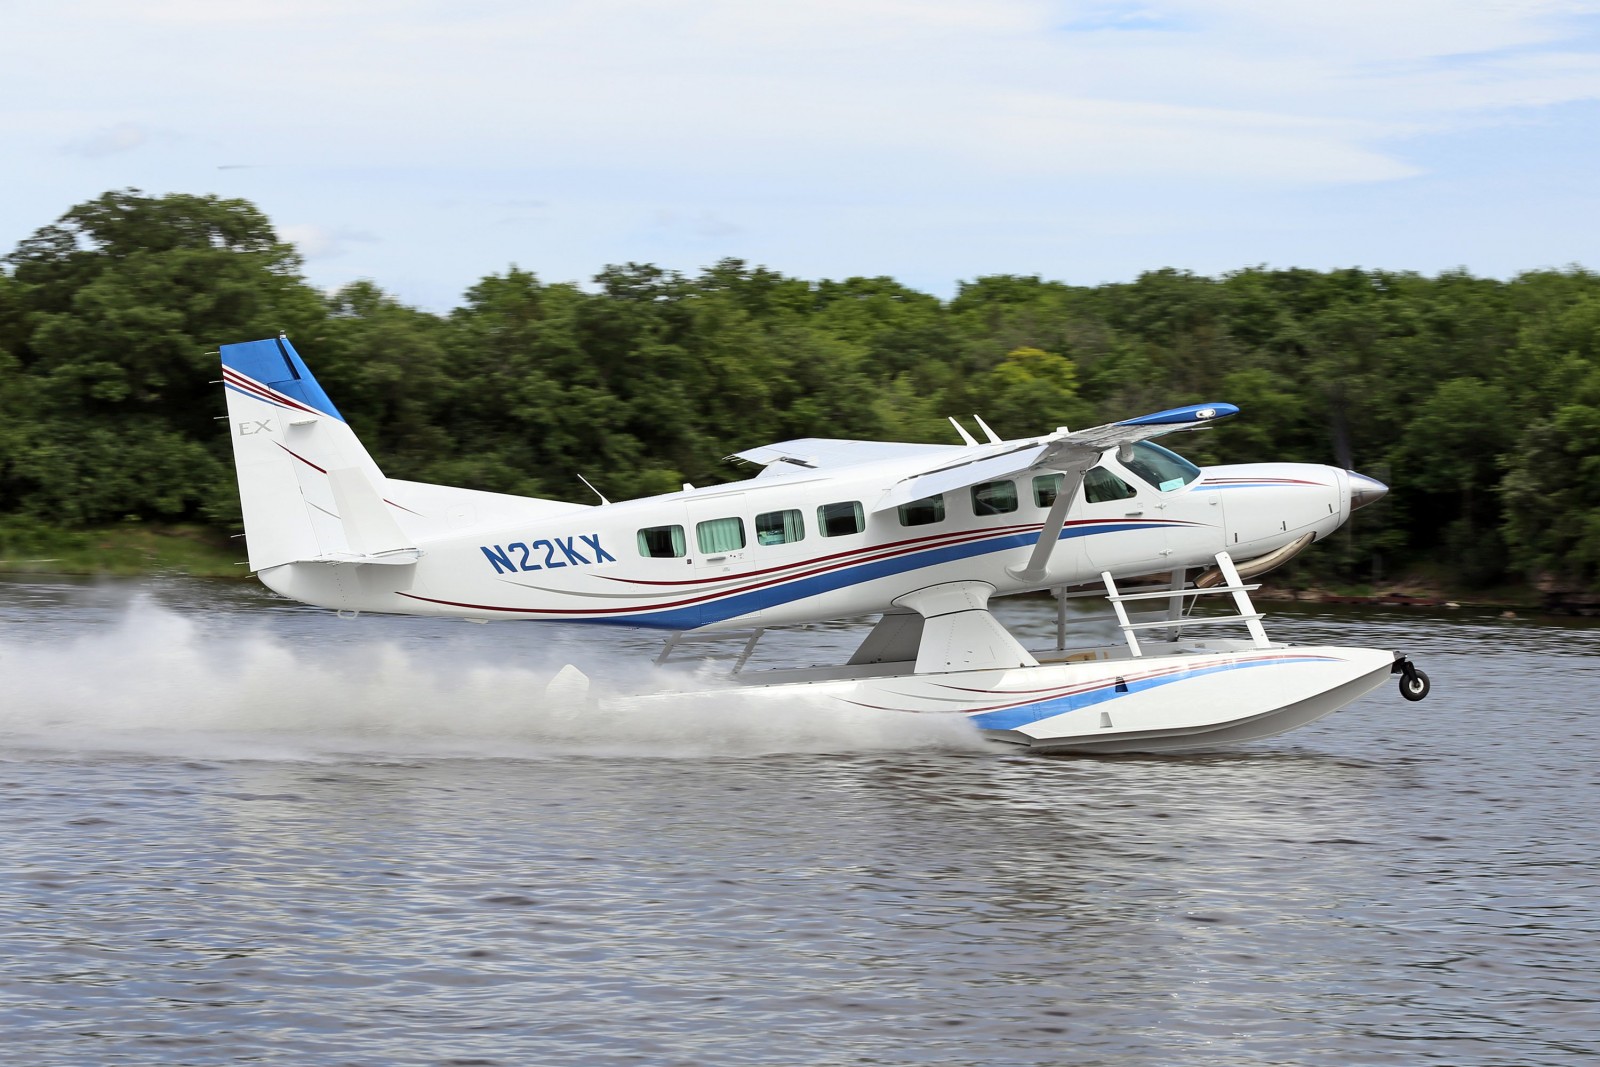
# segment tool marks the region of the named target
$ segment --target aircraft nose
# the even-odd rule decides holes
[[[1349,477],[1351,501],[1350,506],[1354,510],[1375,502],[1388,493],[1388,487],[1378,480],[1354,471],[1347,471]]]

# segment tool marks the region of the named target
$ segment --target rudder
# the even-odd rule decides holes
[[[224,380],[250,566],[255,572],[295,561],[354,559],[411,547],[382,504],[387,480],[284,335],[274,338],[221,346]]]

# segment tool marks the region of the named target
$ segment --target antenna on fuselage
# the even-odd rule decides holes
[[[609,505],[611,502],[591,483],[580,473],[576,475],[600,500],[603,505]]]
[[[976,446],[977,442],[963,426],[953,417],[948,417],[949,421],[956,430],[967,446]]]
[[[982,418],[975,413],[973,416],[979,426],[988,437],[989,443],[994,444],[1002,443],[1002,440]]]

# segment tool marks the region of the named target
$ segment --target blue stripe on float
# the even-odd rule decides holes
[[[1109,679],[1103,685],[1089,691],[1057,697],[1034,703],[970,715],[969,719],[981,728],[998,730],[1013,729],[1059,715],[1105,703],[1124,696],[1215,673],[1272,665],[1328,662],[1328,657],[1279,657],[1251,661],[1227,663],[1144,679],[1130,678],[1125,681],[1125,689],[1119,691],[1116,678]]]

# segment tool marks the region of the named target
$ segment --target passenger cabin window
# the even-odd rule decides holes
[[[1003,514],[1016,511],[1019,505],[1015,483],[1009,480],[977,483],[971,490],[973,513],[979,516]]]
[[[698,547],[702,554],[724,553],[744,547],[746,543],[744,525],[742,519],[734,517],[703,521],[697,524],[696,529]]]
[[[802,513],[798,510],[786,510],[760,514],[755,517],[756,536],[758,545],[774,545],[801,541],[804,537],[804,526]]]
[[[818,523],[824,537],[835,537],[861,533],[865,527],[864,511],[860,502],[841,502],[823,505],[818,508]]]
[[[1037,507],[1044,508],[1051,507],[1055,502],[1064,479],[1064,474],[1055,474],[1036,476],[1032,481],[1034,497]]]
[[[1162,492],[1176,490],[1200,477],[1200,469],[1190,462],[1172,451],[1148,441],[1143,441],[1119,449],[1118,458],[1131,471]]]
[[[1111,471],[1105,468],[1098,467],[1086,472],[1084,479],[1084,497],[1088,503],[1099,503],[1134,498],[1137,494],[1135,489]]]
[[[939,494],[930,497],[912,501],[898,507],[899,521],[902,527],[911,527],[936,523],[945,520],[945,505],[943,495]]]
[[[683,526],[673,525],[640,529],[636,535],[640,556],[656,558],[680,558],[686,556],[686,542]]]

